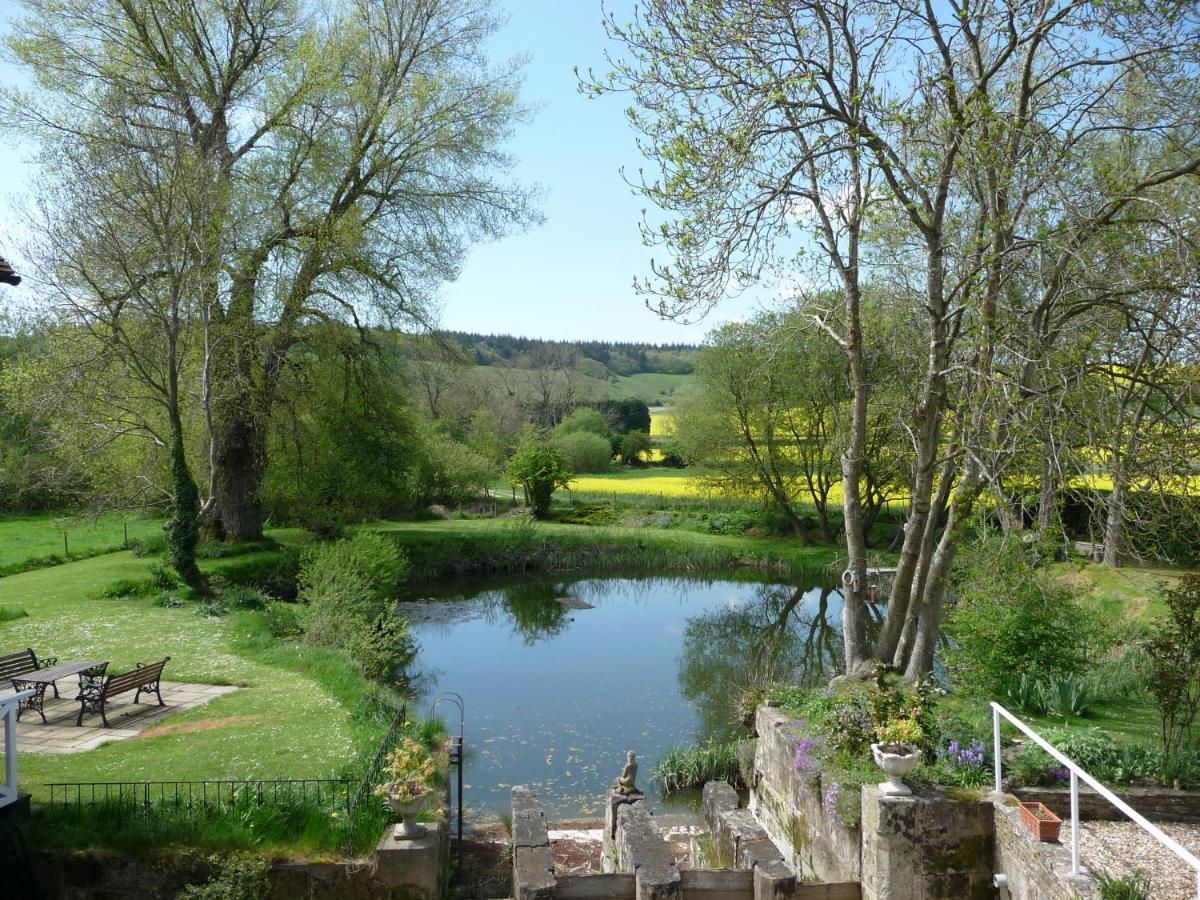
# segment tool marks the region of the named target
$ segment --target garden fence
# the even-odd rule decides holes
[[[359,785],[356,779],[249,779],[245,780],[222,780],[49,783],[49,806],[74,809],[102,806],[114,806],[146,813],[167,810],[202,813],[240,806],[294,801],[311,802],[326,808],[349,810]]]

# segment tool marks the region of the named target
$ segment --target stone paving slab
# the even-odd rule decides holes
[[[134,738],[172,713],[204,705],[214,698],[236,691],[237,687],[160,681],[164,706],[158,705],[156,696],[143,694],[139,702],[135,704],[133,691],[118,696],[106,705],[106,715],[112,727],[106,729],[99,714],[86,714],[80,727],[75,725],[80,703],[72,699],[78,692],[78,686],[69,678],[59,684],[60,698],[54,700],[52,689],[47,689],[44,706],[46,718],[45,725],[35,711],[24,711],[17,727],[18,748],[22,751],[56,753],[69,753],[90,750],[108,742]],[[0,698],[13,694],[10,684],[0,691]]]

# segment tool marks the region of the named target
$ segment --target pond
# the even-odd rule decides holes
[[[812,684],[827,680],[841,662],[841,594],[829,587],[690,578],[590,578],[567,582],[525,577],[442,583],[405,600],[399,610],[410,619],[419,651],[410,673],[415,714],[426,715],[433,698],[442,691],[457,691],[465,700],[467,756],[464,797],[470,816],[491,818],[508,809],[511,784],[536,785],[549,818],[556,820],[600,815],[602,799],[631,748],[639,754],[639,783],[662,809],[687,803],[684,798],[662,798],[650,777],[661,753],[672,745],[733,736],[737,732],[736,703],[743,689],[775,679]],[[445,704],[438,711],[457,727],[457,710]]]

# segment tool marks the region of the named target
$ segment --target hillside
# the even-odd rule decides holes
[[[502,365],[520,367],[527,365],[534,367],[547,361],[573,360],[583,372],[598,367],[618,377],[652,374],[682,376],[691,374],[699,349],[696,345],[590,341],[554,341],[508,335],[486,335],[462,332],[447,332],[442,336],[457,344],[480,366]]]

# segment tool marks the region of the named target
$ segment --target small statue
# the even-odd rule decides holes
[[[614,783],[614,792],[627,796],[643,793],[636,787],[636,779],[638,767],[634,751],[628,751],[625,765],[621,774]]]

